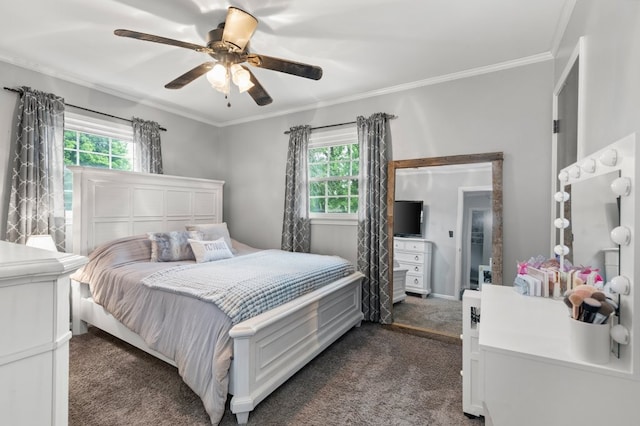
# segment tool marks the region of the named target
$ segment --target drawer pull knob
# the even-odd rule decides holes
[[[419,282],[419,281],[416,277],[414,280],[414,284],[418,284]]]
[[[416,261],[419,260],[419,256],[416,255],[415,258]]]
[[[415,271],[419,271],[419,267],[415,266],[414,269]]]

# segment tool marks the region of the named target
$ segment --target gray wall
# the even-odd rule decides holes
[[[555,59],[555,75],[554,82],[558,80],[580,36],[585,36],[585,53],[580,72],[585,78],[585,96],[586,100],[585,117],[584,154],[588,155],[625,136],[640,130],[640,54],[640,2],[631,0],[582,0],[577,2],[575,8]]]
[[[517,261],[549,252],[551,150],[550,146],[551,100],[553,75],[552,60],[540,63],[420,88],[249,123],[221,128],[221,138],[227,144],[225,153],[230,163],[235,165],[229,172],[229,195],[226,200],[225,215],[229,218],[232,236],[261,248],[275,248],[280,246],[284,194],[285,168],[288,137],[282,133],[291,126],[300,124],[323,125],[354,120],[359,115],[367,116],[379,111],[395,114],[399,117],[391,122],[394,159],[403,159],[500,151],[504,152],[504,282],[510,284],[515,276]],[[312,250],[325,253],[341,251],[353,260],[356,252],[355,227],[318,225],[312,228]]]
[[[24,86],[29,86],[37,90],[54,93],[64,98],[67,103],[84,107],[124,118],[138,117],[158,122],[168,130],[161,135],[162,143],[164,170],[166,174],[194,177],[224,179],[226,163],[224,158],[219,155],[219,131],[216,127],[150,107],[59,79],[5,63],[0,62],[0,71],[3,86],[13,88]],[[0,89],[0,240],[5,238],[8,197],[10,193],[10,175],[13,160],[9,157],[10,147],[14,140],[15,117],[19,96],[15,93]],[[69,108],[69,111],[82,113],[76,109]]]

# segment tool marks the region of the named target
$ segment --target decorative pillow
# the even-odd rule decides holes
[[[207,224],[196,224],[186,225],[186,231],[200,231],[202,234],[202,240],[213,241],[223,237],[226,244],[228,248],[232,253],[236,253],[236,251],[233,247],[227,225],[224,221],[223,223]]]
[[[189,239],[188,241],[190,244],[196,259],[197,264],[198,263],[210,262],[233,257],[233,254],[232,254],[223,238],[212,241],[208,241]]]
[[[187,239],[197,237],[195,234],[187,231],[173,231],[169,232],[147,233],[151,242],[151,256],[150,261],[155,262],[165,262],[185,260],[194,260],[195,256]]]

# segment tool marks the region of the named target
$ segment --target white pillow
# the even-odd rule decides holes
[[[223,237],[226,244],[228,248],[233,253],[237,252],[233,247],[227,225],[224,221],[223,223],[201,224],[194,224],[186,225],[186,231],[198,231],[202,233],[202,240],[212,241]]]
[[[223,238],[216,239],[218,240],[210,241],[187,239],[193,251],[197,263],[201,263],[215,261],[230,258],[234,257]]]

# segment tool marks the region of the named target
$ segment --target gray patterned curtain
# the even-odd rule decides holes
[[[11,242],[24,243],[30,235],[48,234],[52,236],[59,251],[65,251],[65,217],[63,191],[63,167],[64,99],[55,95],[36,91],[28,87],[22,87],[18,110],[15,150],[12,154],[13,160],[6,240]]]
[[[291,127],[290,134],[286,172],[285,200],[281,248],[288,251],[309,253],[310,249],[310,226],[307,191],[307,165],[308,145],[311,129],[309,125]]]
[[[362,307],[365,320],[387,324],[392,323],[392,298],[389,292],[389,275],[387,215],[387,164],[391,156],[390,135],[388,124],[389,115],[382,113],[377,113],[368,118],[357,117],[358,140],[360,147],[360,185],[358,229],[358,270],[365,275],[362,286]]]
[[[136,166],[137,171],[149,173],[162,174],[163,170],[161,148],[160,127],[158,123],[153,121],[147,121],[134,117],[132,120],[134,142],[138,153]]]

